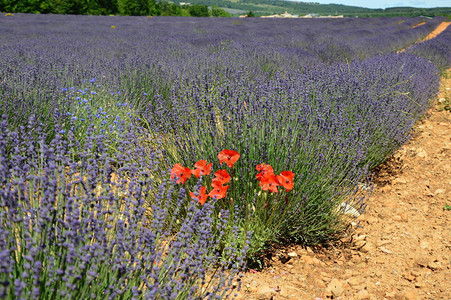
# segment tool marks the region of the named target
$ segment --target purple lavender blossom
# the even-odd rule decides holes
[[[33,121],[19,133],[9,131],[4,117],[0,125],[0,172],[1,176],[0,193],[0,283],[0,296],[13,295],[18,298],[54,297],[87,298],[107,297],[112,299],[120,295],[126,299],[136,297],[174,299],[182,295],[188,299],[203,298],[208,291],[212,296],[222,293],[226,286],[243,265],[242,257],[247,253],[238,251],[232,252],[227,261],[217,264],[217,250],[221,241],[216,238],[215,227],[211,215],[215,206],[211,203],[201,207],[192,202],[186,202],[185,193],[178,193],[176,201],[187,206],[187,215],[179,215],[179,224],[184,229],[175,235],[173,226],[168,226],[169,211],[174,208],[168,206],[167,191],[174,187],[168,182],[158,187],[152,183],[152,172],[160,162],[142,156],[142,152],[150,152],[145,147],[136,145],[136,131],[131,129],[122,134],[118,146],[121,151],[114,154],[108,152],[109,137],[96,135],[88,129],[86,144],[80,148],[74,147],[73,141],[64,139],[62,135],[56,135],[48,144],[46,137]],[[212,283],[214,288],[205,291],[201,288],[207,284],[206,278],[215,268],[222,276]],[[162,194],[152,204],[152,216],[148,214],[147,204],[158,193]],[[71,127],[64,136],[73,136],[74,132]],[[229,269],[230,262],[239,263],[233,270]],[[156,158],[155,153],[148,156]]]

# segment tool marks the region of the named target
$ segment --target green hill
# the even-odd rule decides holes
[[[310,2],[301,2],[278,0],[187,0],[183,1],[177,0],[172,1],[177,4],[185,2],[189,2],[192,4],[199,4],[211,6],[216,6],[234,11],[235,10],[246,12],[251,11],[258,16],[262,15],[279,14],[287,11],[288,13],[300,15],[312,14],[327,15],[337,15],[365,17],[388,16],[428,16],[432,17],[442,15],[451,16],[451,7],[429,8],[398,7],[383,9],[374,9],[336,4],[322,4]]]

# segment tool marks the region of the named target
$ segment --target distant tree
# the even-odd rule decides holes
[[[37,13],[41,12],[40,11],[40,1],[34,0],[19,0],[21,1],[13,0],[0,0],[0,11],[11,12]]]
[[[119,13],[123,15],[133,15],[137,16],[146,15],[148,14],[148,1],[146,0],[119,0]]]
[[[196,4],[188,6],[188,10],[189,10],[191,16],[198,17],[206,17],[210,16],[209,10],[207,5],[199,5]]]
[[[117,14],[118,12],[118,1],[116,0],[98,0],[99,7],[102,15],[110,15]]]
[[[79,2],[81,5],[80,11],[81,9],[82,13],[82,14],[97,15],[102,15],[107,14],[105,9],[102,5],[106,4],[101,2],[106,2],[108,1],[96,0],[83,0],[81,1],[71,1],[74,2]]]
[[[250,10],[247,14],[248,17],[255,17],[255,14],[251,11]]]
[[[151,16],[155,15],[159,15],[159,11],[156,3],[155,0],[149,0],[147,1],[148,5],[148,9],[147,14]]]
[[[157,5],[158,15],[165,16],[180,16],[184,14],[183,9],[179,6],[178,6],[174,3],[163,2],[159,2]]]
[[[214,5],[211,10],[211,15],[214,17],[231,17],[230,13],[219,7]]]

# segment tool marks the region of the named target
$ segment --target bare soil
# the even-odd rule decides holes
[[[447,29],[447,28],[451,23],[451,22],[443,22],[441,23],[440,23],[436,29],[435,29],[428,35],[421,41],[423,41],[431,39],[435,37],[441,33],[445,30]]]
[[[425,22],[421,22],[415,25],[411,26],[412,29],[423,25],[427,23]]]
[[[260,271],[251,270],[243,274],[241,290],[238,294],[238,299],[254,300],[305,299],[403,299],[407,300],[420,299],[451,299],[451,210],[447,210],[447,205],[451,205],[451,68],[442,79],[440,91],[437,99],[425,118],[414,127],[414,137],[380,168],[375,183],[375,192],[368,201],[368,211],[357,219],[362,227],[355,229],[354,233],[339,245],[315,249],[290,246],[275,250],[268,262],[269,266]]]

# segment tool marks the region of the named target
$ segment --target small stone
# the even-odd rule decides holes
[[[402,221],[402,219],[400,215],[395,215],[392,219],[395,221]]]
[[[324,281],[328,281],[333,277],[328,273],[324,272],[320,272],[321,277]]]
[[[447,100],[444,98],[439,98],[438,101],[439,103],[443,103]]]
[[[383,252],[388,254],[392,254],[393,252],[389,250],[384,247],[379,247],[379,249]]]
[[[447,191],[444,189],[439,189],[435,190],[434,194],[443,194]]]
[[[326,283],[325,285],[324,281],[320,280],[317,280],[315,285],[317,288],[321,288],[322,289],[326,288]]]
[[[358,299],[365,300],[370,299],[370,295],[367,290],[361,290],[356,294],[356,298]]]
[[[355,236],[354,240],[357,241],[365,240],[367,237],[367,235],[360,235],[356,237]]]
[[[414,290],[409,290],[411,291],[406,291],[398,293],[396,296],[397,299],[402,300],[415,300],[419,299],[418,297],[418,293]]]
[[[370,253],[374,251],[375,251],[375,247],[370,243],[368,242],[360,249],[361,251],[367,253],[365,252],[370,252]]]
[[[381,238],[381,240],[377,242],[377,246],[379,247],[389,244],[393,243],[392,242],[391,240],[384,239],[383,241]]]
[[[421,241],[420,247],[424,249],[428,249],[430,246],[429,242],[425,241],[423,241],[422,243]]]
[[[333,297],[339,297],[343,294],[344,290],[343,287],[343,283],[339,280],[335,278],[334,278],[329,284],[326,289],[326,291],[330,291]]]
[[[400,216],[402,221],[407,221],[408,219],[408,215],[405,213],[401,213]]]
[[[393,292],[389,292],[385,293],[385,298],[392,299],[390,298],[395,298],[397,294],[397,291],[391,291]]]
[[[417,156],[421,158],[426,158],[428,155],[426,151],[422,150],[423,151],[417,152]]]
[[[427,267],[429,263],[429,260],[426,258],[419,258],[416,263],[421,267]]]
[[[291,252],[287,254],[289,257],[297,257],[298,256],[296,252]]]
[[[278,294],[272,288],[268,287],[261,287],[256,290],[257,295],[257,299],[262,300],[272,300]]]
[[[387,185],[383,187],[382,186],[381,191],[384,193],[389,193],[392,189],[393,188],[389,185]]]
[[[361,282],[361,280],[357,277],[351,277],[351,278],[347,280],[347,283],[352,287],[354,287],[360,284]]]
[[[355,245],[355,248],[361,248],[366,245],[367,242],[363,240],[358,240],[360,241],[356,241],[354,245]]]
[[[284,288],[281,288],[280,292],[280,296],[284,298],[289,298],[291,295],[291,293],[290,293],[288,288],[282,287]]]
[[[436,270],[440,269],[440,265],[435,262],[429,262],[427,266],[430,269],[434,271],[435,270]]]
[[[379,219],[373,216],[368,216],[367,218],[366,216],[366,221],[370,224],[375,224],[379,222]]]
[[[421,282],[415,282],[415,288],[421,288],[425,287],[425,284]]]
[[[398,178],[397,178],[394,180],[393,179],[393,183],[396,184],[404,184],[408,182],[404,179]]]

